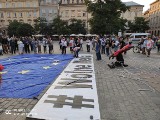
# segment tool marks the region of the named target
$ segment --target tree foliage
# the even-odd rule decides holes
[[[56,34],[60,35],[63,34],[69,34],[70,30],[69,30],[67,22],[60,19],[60,16],[59,16],[53,20],[52,27],[53,33]]]
[[[12,35],[17,36],[29,36],[33,34],[34,33],[34,29],[33,28],[30,24],[18,22],[19,21],[13,20],[15,21],[10,22],[8,28],[8,35],[10,36],[14,36]]]
[[[46,18],[39,18],[41,17],[37,18],[34,22],[35,22],[34,27],[34,28],[38,35],[39,34],[46,34],[47,31],[46,30],[48,26],[47,27],[47,22]]]
[[[145,18],[141,17],[136,17],[134,21],[135,22],[128,22],[128,27],[130,28],[131,32],[145,32],[145,31],[150,29],[149,25],[149,21],[146,21]]]
[[[30,36],[34,34],[34,29],[31,25],[26,23],[23,23],[19,25],[17,29],[17,34],[20,36]]]
[[[11,22],[10,21],[8,28],[8,35],[11,36],[15,35],[16,37],[18,35],[17,31],[18,27],[23,23],[21,23],[16,20],[15,20]]]
[[[81,20],[73,19],[69,20],[71,21],[71,24],[69,26],[70,32],[76,34],[81,34],[79,33],[83,34],[86,34],[86,29],[84,28],[83,21]]]
[[[85,4],[86,2],[88,12],[90,12],[92,16],[93,17],[89,20],[91,27],[91,32],[93,33],[100,34],[113,33],[117,33],[120,29],[123,30],[126,22],[127,21],[121,18],[120,17],[122,12],[124,12],[129,9],[126,5],[121,2],[121,0],[98,0],[93,2],[89,0],[85,0]]]

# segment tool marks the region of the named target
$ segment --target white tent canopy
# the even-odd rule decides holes
[[[33,36],[38,37],[43,37],[45,35],[39,34],[35,35],[31,35]]]
[[[78,36],[76,34],[72,34],[69,36]]]
[[[80,36],[84,36],[86,35],[80,34],[77,35]]]
[[[93,36],[91,34],[87,34],[84,36],[88,37]]]
[[[56,34],[54,35],[51,36],[60,36]]]

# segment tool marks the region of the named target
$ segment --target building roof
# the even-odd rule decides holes
[[[151,5],[156,3],[160,1],[158,0],[156,0],[149,5]]]
[[[122,2],[127,6],[145,6],[132,1],[127,1],[129,2]]]

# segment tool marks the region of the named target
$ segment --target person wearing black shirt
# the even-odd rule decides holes
[[[11,48],[11,53],[13,54],[17,53],[15,52],[16,50],[16,45],[15,38],[11,38],[10,44]]]

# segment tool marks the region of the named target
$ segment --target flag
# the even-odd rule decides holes
[[[28,54],[24,55],[20,55],[0,60],[0,64],[4,65],[4,69],[5,70],[1,71],[2,79],[0,86],[0,98],[31,98],[38,97],[39,94],[50,84],[54,82],[55,78],[57,78],[61,73],[68,63],[73,59],[73,55],[69,54],[63,55],[53,55],[31,54]]]

